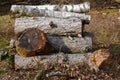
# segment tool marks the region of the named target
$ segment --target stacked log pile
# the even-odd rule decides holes
[[[18,12],[21,14],[32,14],[33,17],[17,18],[15,21],[15,33],[17,36],[15,44],[16,48],[16,49],[20,55],[24,56],[28,56],[35,55],[35,53],[37,53],[44,54],[40,52],[46,52],[46,47],[47,43],[49,43],[49,45],[47,49],[48,50],[47,52],[49,53],[53,50],[52,47],[54,48],[54,51],[60,51],[68,53],[82,53],[87,51],[91,49],[92,47],[92,37],[87,35],[86,35],[83,37],[82,38],[83,32],[83,27],[84,23],[82,22],[89,22],[90,20],[90,16],[85,14],[73,13],[76,12],[88,12],[90,8],[90,4],[88,2],[84,2],[86,3],[70,6],[72,5],[44,5],[36,6],[18,5],[14,5],[11,7],[11,11],[14,13]],[[40,17],[39,17],[40,15],[45,15]],[[38,17],[35,16],[38,15]],[[74,11],[72,12],[69,11]],[[55,11],[56,10],[58,11]],[[37,30],[38,29],[40,30]]]
[[[60,50],[64,52],[74,53],[78,53],[83,52],[88,50],[86,49],[91,49],[92,45],[92,38],[91,36],[86,34],[87,35],[83,37],[79,35],[82,35],[82,24],[81,19],[74,18],[64,19],[45,17],[39,17],[33,18],[35,17],[30,17],[28,18],[20,18],[16,19],[15,26],[15,34],[17,34],[21,32],[25,32],[23,31],[30,28],[37,28],[41,30],[45,33],[46,33],[48,42],[56,49],[54,50],[60,51]],[[71,36],[71,38],[68,37]],[[33,44],[35,43],[30,43]]]
[[[38,54],[42,54],[46,55],[46,54],[63,52],[64,53],[88,53],[88,51],[92,49],[92,35],[87,33],[85,35],[84,30],[84,24],[89,23],[90,21],[90,16],[85,14],[86,13],[84,12],[88,12],[90,8],[90,4],[88,2],[86,3],[75,5],[65,5],[61,6],[53,5],[44,5],[36,6],[14,5],[11,7],[11,11],[14,13],[18,12],[21,14],[32,14],[32,17],[27,17],[17,18],[15,21],[15,25],[14,29],[16,37],[15,43],[16,49],[19,54],[23,56],[32,56]],[[76,12],[83,12],[85,13],[74,13]],[[74,58],[70,58],[70,60],[74,60]],[[50,61],[52,60],[49,60],[49,57],[47,57],[49,62]],[[28,60],[27,57],[26,60]],[[82,63],[82,58],[81,61]],[[18,60],[17,58],[16,60]],[[18,63],[17,65],[19,65]],[[17,56],[18,58],[18,55]]]

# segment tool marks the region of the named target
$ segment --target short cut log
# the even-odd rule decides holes
[[[66,35],[64,36],[69,35],[73,35],[82,34],[82,24],[81,19],[77,18],[73,18],[63,19],[58,18],[44,17],[28,17],[26,18],[17,18],[15,21],[15,26],[14,28],[15,34],[19,34],[18,33],[23,31],[28,28],[38,28],[46,33],[50,35]]]
[[[45,10],[41,9],[39,10],[38,8],[34,8],[36,9],[33,9],[29,11],[30,10],[25,10],[21,12],[18,11],[17,14],[18,14],[18,12],[22,15],[23,13],[23,15],[34,16],[32,17],[37,16],[44,16],[49,17],[62,18],[67,18],[74,17],[79,18],[83,21],[87,22],[88,24],[90,22],[91,16],[89,15],[85,15],[83,12],[82,14],[70,12],[61,11],[57,11]],[[14,14],[16,14],[15,12]]]
[[[52,53],[50,52],[54,50],[54,49],[49,43],[44,32],[36,28],[30,28],[25,30],[21,33],[22,34],[17,35],[15,43],[16,49],[19,55],[24,56],[29,56],[27,57],[31,56],[35,56],[37,53],[41,54],[41,53],[45,54]]]

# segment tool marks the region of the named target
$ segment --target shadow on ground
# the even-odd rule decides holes
[[[111,44],[109,47],[110,52],[114,54],[115,55],[119,55],[120,57],[120,44]]]

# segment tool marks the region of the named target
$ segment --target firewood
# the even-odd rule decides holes
[[[73,36],[80,34],[82,34],[82,23],[81,19],[77,18],[59,19],[61,18],[44,17],[28,17],[26,18],[18,18],[15,20],[15,24],[14,31],[15,29],[15,34],[19,34],[18,33],[23,31],[28,28],[38,28],[46,33],[50,35],[58,35],[62,36],[65,35],[63,36],[70,35],[75,35]]]
[[[29,12],[35,9],[41,10],[39,9],[45,10],[58,11],[64,11],[73,12],[77,12],[81,13],[79,12],[83,13],[84,11],[84,13],[89,11],[90,9],[90,3],[88,2],[83,2],[85,3],[71,5],[12,5],[11,10],[13,12],[17,12],[15,11],[20,12],[24,12],[29,11]]]
[[[20,32],[22,33],[18,35],[15,42],[16,49],[18,53],[19,54],[23,56],[32,56],[36,55],[36,53],[42,54],[40,53],[45,54],[49,54],[53,49],[53,48],[48,42],[46,36],[43,31],[40,30],[36,28],[30,28],[28,29],[27,29],[22,32]]]

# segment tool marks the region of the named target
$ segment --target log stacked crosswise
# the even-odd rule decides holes
[[[37,28],[41,30],[45,33],[49,34],[50,35],[64,35],[64,36],[68,35],[72,35],[81,34],[82,30],[82,26],[81,26],[82,24],[81,19],[77,18],[72,18],[64,19],[49,17],[29,17],[25,18],[17,18],[15,22],[15,29],[14,27],[15,31],[15,35],[16,34],[25,30],[25,29],[32,28]]]

